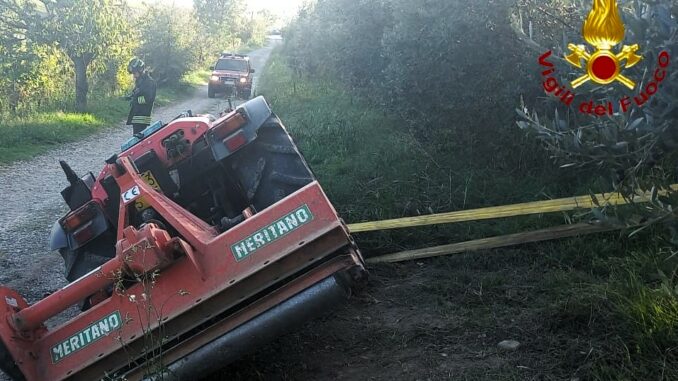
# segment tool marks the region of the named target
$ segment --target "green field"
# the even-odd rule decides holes
[[[77,113],[69,109],[34,112],[19,116],[6,116],[0,124],[0,163],[8,163],[18,160],[28,159],[46,151],[62,143],[71,142],[96,132],[105,127],[116,125],[125,121],[129,110],[129,102],[118,97],[91,95],[89,99],[89,113]],[[186,75],[183,81],[176,86],[159,88],[155,105],[159,107],[192,95],[194,86],[198,85],[205,72],[193,72]]]

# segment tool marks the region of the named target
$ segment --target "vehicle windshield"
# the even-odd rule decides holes
[[[244,60],[220,59],[215,66],[215,70],[219,70],[238,71],[247,72],[247,62]]]

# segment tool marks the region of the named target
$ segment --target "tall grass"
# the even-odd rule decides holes
[[[105,124],[104,119],[91,114],[81,114],[57,111],[38,113],[25,117],[3,122],[0,127],[0,162],[10,162],[15,160],[28,158],[58,144],[74,140],[87,135],[100,128]]]
[[[609,314],[613,317],[609,331],[615,334],[610,335],[611,356],[599,362],[594,374],[597,379],[662,380],[678,380],[678,297],[678,257],[666,251],[659,242],[647,240],[641,249],[631,250],[624,256],[611,263],[612,272],[609,282],[602,291],[609,297]],[[656,231],[651,234],[660,235]]]
[[[332,201],[344,219],[351,222],[455,210],[603,191],[589,174],[555,168],[532,142],[513,136],[521,145],[508,145],[475,143],[473,147],[458,147],[451,132],[438,133],[435,144],[424,145],[415,138],[406,124],[366,98],[357,96],[333,78],[309,78],[296,76],[289,68],[281,52],[274,52],[258,87],[288,128]],[[671,256],[657,239],[660,233],[655,229],[629,239],[614,233],[527,245],[507,252],[496,266],[509,268],[531,262],[531,274],[515,274],[518,280],[504,280],[510,283],[530,282],[535,293],[543,293],[542,304],[525,306],[526,314],[540,317],[532,323],[544,327],[547,336],[534,347],[554,357],[571,355],[560,364],[571,374],[585,374],[587,379],[622,380],[678,379],[678,307],[677,256]],[[362,234],[357,237],[360,247],[367,256],[398,250],[516,232],[563,223],[563,215],[546,215]],[[583,355],[572,355],[571,343],[588,343]],[[486,160],[469,160],[468,150],[481,151]],[[446,257],[432,261],[445,267]],[[469,282],[475,281],[469,273]]]
[[[211,72],[210,70],[195,70],[185,74],[182,78],[182,82],[187,84],[194,85],[204,85],[208,83]]]
[[[57,145],[76,140],[98,131],[107,126],[111,126],[123,122],[127,117],[130,103],[115,96],[94,94],[89,95],[88,113],[77,113],[73,111],[71,103],[59,106],[55,104],[40,111],[33,111],[19,115],[0,115],[2,119],[0,123],[0,163],[9,163],[17,160],[28,159]],[[202,84],[198,81],[202,73],[188,74],[179,84],[169,87],[159,87],[155,105],[162,106],[193,94],[194,86]]]

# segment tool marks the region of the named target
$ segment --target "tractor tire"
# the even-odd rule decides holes
[[[238,153],[238,158],[233,165],[247,194],[247,198],[257,211],[261,211],[271,205],[283,199],[313,181],[315,177],[284,127],[276,116],[272,116],[258,131],[258,137],[250,146]]]
[[[115,255],[115,247],[113,244],[103,245],[103,243],[91,243],[83,248],[73,251],[69,249],[62,249],[59,251],[64,259],[66,270],[65,276],[68,281],[72,282],[87,274],[93,270],[111,260]],[[81,310],[85,311],[92,307],[90,300],[91,296],[81,301],[80,306]]]
[[[25,378],[17,365],[14,360],[11,356],[4,343],[0,339],[0,369],[14,381],[24,381]]]
[[[208,98],[215,98],[216,92],[215,94],[215,90],[212,87],[208,86]]]
[[[74,281],[115,257],[115,240],[112,236],[112,233],[107,233],[95,239],[84,246],[73,251],[68,248],[64,248],[59,251],[63,258],[66,270],[65,277],[70,282]]]

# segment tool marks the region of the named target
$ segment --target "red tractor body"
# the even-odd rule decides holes
[[[205,375],[317,313],[347,298],[353,286],[360,283],[365,274],[361,256],[341,220],[310,171],[298,176],[307,167],[290,139],[260,97],[213,122],[207,117],[185,117],[147,133],[146,137],[111,159],[96,180],[91,174],[77,180],[66,170],[72,185],[62,192],[72,211],[54,225],[51,245],[65,257],[67,277],[74,278],[67,286],[29,306],[17,292],[0,286],[0,367],[16,380],[183,379]],[[237,184],[229,188],[207,186],[214,178],[183,185],[182,178],[191,179],[186,171],[198,171],[194,159],[205,170],[196,177],[215,176],[220,173]],[[82,312],[55,328],[47,329],[45,322],[75,304],[85,301]],[[282,186],[272,185],[285,171],[288,177],[297,178],[297,184]],[[286,155],[265,169],[272,156],[263,153],[262,146]],[[242,193],[228,206],[222,199],[233,193]],[[279,201],[257,194],[275,192]],[[260,173],[244,174],[250,168],[261,168]],[[188,194],[198,189],[211,194]]]

